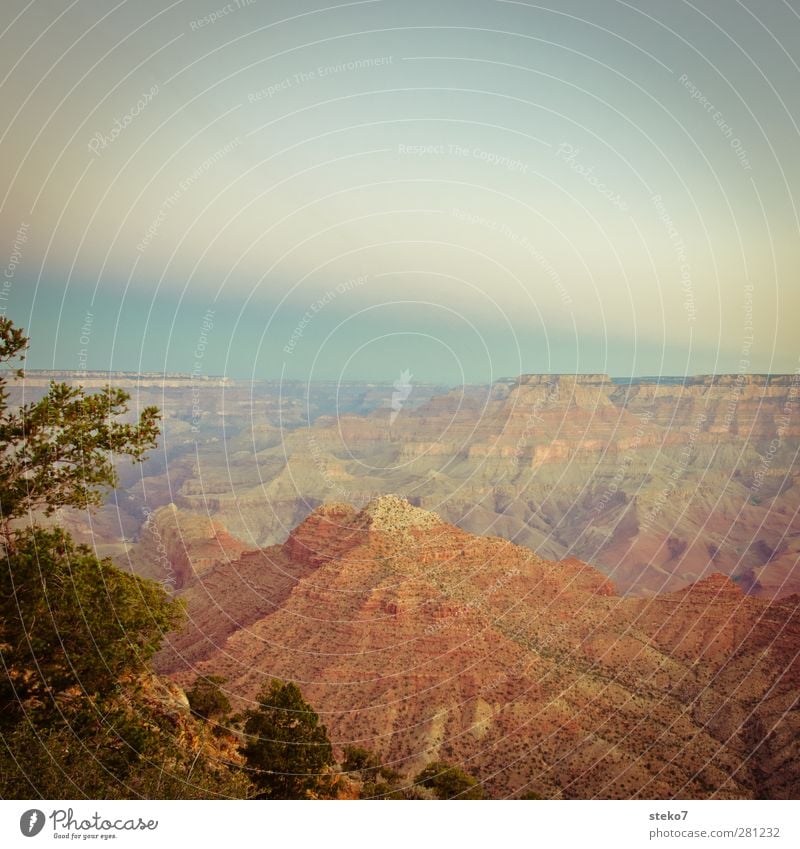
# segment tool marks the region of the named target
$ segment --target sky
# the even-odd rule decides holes
[[[800,365],[800,247],[798,127],[800,118],[800,2],[560,0],[556,2],[371,0],[347,3],[114,0],[4,0],[0,34],[0,93],[5,121],[0,129],[0,309],[31,336],[30,368],[184,371],[244,378],[390,380],[408,368],[419,382],[477,383],[526,372],[606,372],[612,376],[795,371]]]

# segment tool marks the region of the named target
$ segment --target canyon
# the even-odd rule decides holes
[[[92,514],[65,513],[59,518],[75,536],[130,569],[140,561],[135,548],[157,510],[169,505],[221,528],[245,548],[258,548],[285,541],[291,529],[324,502],[341,501],[358,507],[385,493],[398,493],[469,532],[502,536],[553,560],[575,556],[608,574],[620,592],[643,597],[677,589],[714,572],[729,576],[748,594],[769,598],[800,592],[800,523],[798,375],[733,375],[615,380],[601,375],[528,375],[454,389],[431,385],[407,385],[399,393],[392,384],[315,384],[196,379],[189,375],[132,375],[112,378],[133,394],[132,408],[159,405],[163,415],[162,443],[143,467],[120,466],[120,485],[103,509]],[[12,389],[12,402],[41,395],[52,375],[34,373]],[[76,373],[61,376],[72,383],[88,379]],[[92,373],[90,384],[100,386],[103,378]]]
[[[320,406],[300,423],[283,412],[246,417],[247,402],[226,412],[219,432],[174,451],[176,425],[168,420],[163,465],[152,464],[116,503],[153,509],[168,502],[217,522],[250,548],[283,542],[292,528],[320,504],[335,500],[361,506],[384,493],[398,493],[471,533],[496,535],[526,546],[551,560],[574,556],[604,571],[622,593],[643,596],[672,591],[714,572],[729,576],[748,593],[767,598],[800,591],[800,523],[798,375],[729,375],[676,379],[613,381],[604,375],[527,375],[490,384],[424,394],[415,404],[392,410],[390,386],[361,403],[332,413]]]
[[[433,385],[257,383],[176,375],[120,376],[136,410],[150,403],[162,409],[162,440],[145,465],[119,468],[120,484],[101,509],[92,512],[62,511],[50,518],[123,568],[158,581],[185,602],[189,620],[157,657],[158,670],[186,688],[197,675],[221,675],[237,711],[248,708],[264,679],[294,680],[321,715],[339,752],[349,744],[374,750],[387,765],[408,776],[432,760],[450,760],[477,776],[493,798],[792,798],[797,796],[800,572],[798,375],[732,375],[614,380],[605,375],[529,375],[452,389]],[[11,386],[13,404],[41,397],[53,375],[43,374]]]

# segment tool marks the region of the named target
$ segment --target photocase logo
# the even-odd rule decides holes
[[[22,814],[20,821],[20,829],[23,835],[30,837],[38,835],[44,826],[45,822],[45,815],[41,810],[35,809],[30,809]]]
[[[401,372],[399,379],[394,381],[393,385],[395,390],[392,394],[391,407],[392,411],[390,415],[390,425],[394,424],[396,419],[403,407],[403,403],[407,400],[410,395],[413,388],[410,381],[412,377],[410,370],[406,369]]]
[[[159,827],[159,821],[154,819],[145,820],[141,817],[124,819],[121,817],[113,820],[103,817],[98,811],[81,819],[76,818],[73,808],[55,809],[46,817],[43,811],[36,809],[29,809],[21,815],[19,823],[21,833],[27,837],[34,837],[42,831],[48,818],[51,822],[55,838],[78,839],[100,838],[104,840],[116,837],[116,832],[153,831]]]

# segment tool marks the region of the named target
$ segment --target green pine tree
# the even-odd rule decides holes
[[[22,376],[17,365],[0,374],[0,722],[0,798],[197,798],[249,795],[250,785],[237,765],[232,739],[230,763],[219,745],[208,745],[212,733],[188,714],[176,688],[154,675],[148,662],[160,646],[163,635],[178,624],[183,612],[159,584],[120,571],[107,559],[100,559],[86,546],[77,545],[64,530],[39,528],[35,520],[62,507],[88,507],[101,502],[103,488],[116,485],[115,461],[122,455],[138,463],[156,443],[158,410],[146,407],[134,424],[126,420],[128,395],[112,388],[86,395],[82,388],[53,383],[43,400],[14,409],[8,406],[7,374]],[[22,360],[28,339],[9,320],[0,316],[0,366]]]
[[[264,686],[258,697],[258,707],[247,712],[244,728],[246,740],[243,750],[253,783],[259,788],[259,798],[287,799],[320,798],[330,794],[331,784],[330,768],[335,764],[332,749],[325,727],[294,683],[285,683],[275,679],[269,684]]]

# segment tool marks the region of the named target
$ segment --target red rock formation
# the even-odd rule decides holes
[[[494,796],[534,792],[546,797],[747,798],[754,796],[795,797],[800,789],[800,767],[794,753],[800,727],[796,698],[800,677],[796,648],[800,635],[797,599],[770,603],[748,596],[724,575],[713,575],[678,592],[647,598],[620,598],[604,575],[575,557],[552,563],[499,537],[476,537],[390,496],[359,512],[342,504],[322,507],[293,532],[286,544],[218,564],[183,590],[192,620],[159,659],[160,667],[185,684],[199,672],[225,675],[244,706],[271,675],[296,681],[321,713],[337,746],[356,744],[377,750],[385,761],[409,773],[431,759],[455,760],[480,777]]]

